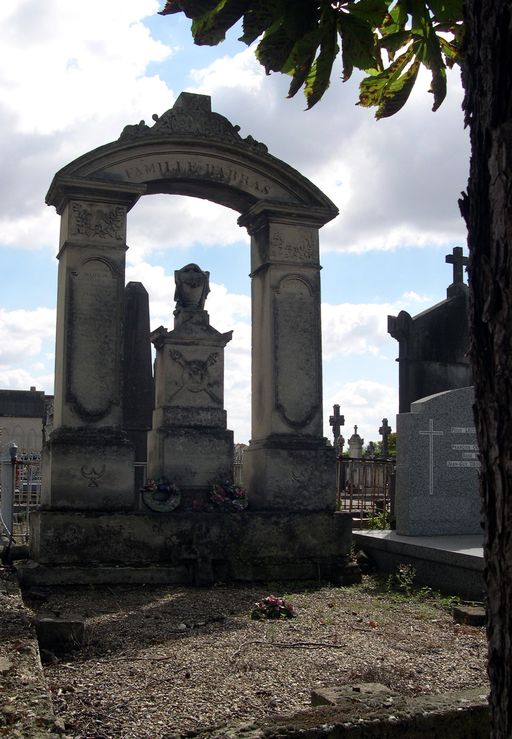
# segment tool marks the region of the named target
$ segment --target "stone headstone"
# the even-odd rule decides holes
[[[364,439],[360,437],[358,433],[358,429],[357,424],[354,428],[354,434],[349,438],[348,443],[349,451],[348,449],[349,458],[353,458],[360,459],[363,455],[363,451]]]
[[[468,387],[436,394],[412,403],[411,412],[397,415],[397,437],[396,510],[397,533],[405,535],[460,535],[481,533],[480,518],[480,503],[478,473],[480,465],[472,407],[474,396],[473,387]]]
[[[170,332],[162,326],[152,332],[151,339],[156,349],[155,372],[155,405],[152,428],[148,438],[148,477],[153,478],[165,478],[191,497],[197,494],[199,502],[213,484],[232,478],[233,452],[233,432],[226,429],[227,421],[224,405],[224,347],[231,340],[232,332],[220,333],[210,325],[208,313],[203,309],[208,289],[209,273],[203,271],[196,265],[187,265],[182,269],[175,272],[176,290],[175,294],[174,329]]]
[[[455,247],[452,254],[446,256],[446,261],[453,265],[453,280],[447,289],[447,298],[434,306],[413,317],[407,311],[402,311],[396,316],[388,316],[388,333],[399,342],[399,413],[408,413],[412,402],[421,398],[447,390],[469,386],[473,383],[471,366],[468,355],[469,341],[468,312],[468,288],[463,281],[463,268],[468,259],[463,256],[461,247]]]

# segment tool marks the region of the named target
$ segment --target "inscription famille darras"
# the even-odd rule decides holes
[[[461,443],[455,443],[450,445],[452,451],[461,452],[461,459],[446,461],[446,466],[450,468],[480,468],[478,445],[470,443],[465,444]],[[428,459],[429,481],[429,494],[434,495],[434,437],[446,435],[444,431],[434,430],[434,424],[433,419],[429,419],[429,425],[428,430],[419,431],[419,435],[429,436],[429,454]],[[451,427],[449,433],[455,435],[463,434],[476,435],[476,429],[473,427]]]
[[[270,186],[235,168],[218,165],[213,163],[190,160],[181,161],[177,160],[172,161],[163,160],[125,168],[125,175],[130,180],[140,181],[150,177],[169,177],[182,176],[196,178],[203,178],[227,184],[236,184],[264,195],[270,194]]]

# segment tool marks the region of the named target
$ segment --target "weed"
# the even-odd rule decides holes
[[[387,511],[381,511],[368,519],[368,528],[371,530],[385,530],[393,528],[394,521],[394,517]]]
[[[416,575],[416,571],[413,565],[405,563],[400,563],[395,573],[390,574],[387,579],[387,588],[389,592],[394,591],[406,596],[411,596],[413,591],[413,582]]]

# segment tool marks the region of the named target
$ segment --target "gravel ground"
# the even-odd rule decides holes
[[[211,589],[130,587],[60,588],[43,595],[45,600],[27,600],[38,614],[79,615],[86,620],[86,642],[72,658],[58,659],[48,654],[45,672],[56,714],[64,721],[66,735],[75,739],[96,738],[159,739],[222,724],[258,719],[309,707],[312,688],[364,681],[380,682],[405,695],[439,693],[485,684],[485,629],[455,624],[448,603],[437,597],[408,597],[388,592],[378,580],[367,576],[359,586],[282,593],[279,589],[215,587]],[[254,602],[272,593],[293,602],[296,618],[276,621],[253,621],[250,615]]]

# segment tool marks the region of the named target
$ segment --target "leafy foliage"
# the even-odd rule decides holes
[[[196,44],[215,45],[224,40],[226,32],[241,19],[243,31],[240,40],[249,45],[258,39],[255,55],[267,73],[282,72],[292,76],[288,96],[292,97],[303,87],[309,109],[319,101],[329,86],[335,62],[341,49],[342,80],[349,80],[355,68],[364,71],[367,75],[361,83],[359,105],[376,107],[376,118],[388,117],[400,110],[408,99],[422,65],[430,71],[434,111],[440,106],[446,96],[446,68],[460,61],[462,26],[462,0],[177,0],[166,0],[162,15],[184,12],[192,21],[192,33]]]

